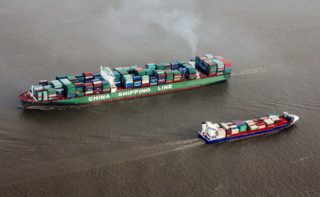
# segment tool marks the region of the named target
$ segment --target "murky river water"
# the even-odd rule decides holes
[[[228,1],[221,0],[185,1],[131,1],[127,0],[115,1],[14,1],[1,0],[0,15],[0,86],[0,186],[1,196],[298,196],[319,196],[320,164],[319,150],[320,146],[319,118],[320,108],[320,2],[315,0],[267,1],[248,0]],[[133,100],[83,108],[54,111],[24,111],[18,107],[17,95],[39,79],[52,79],[57,74],[75,74],[86,70],[98,71],[100,64],[112,66],[149,63],[191,58],[195,54],[203,54],[208,52],[223,55],[233,62],[233,78],[227,82],[187,91]],[[294,113],[302,117],[297,125],[277,135],[209,146],[197,139],[197,132],[203,120],[220,121],[252,118],[275,112],[280,113],[284,111]]]

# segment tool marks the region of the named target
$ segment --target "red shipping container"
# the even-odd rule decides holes
[[[225,59],[220,59],[220,61],[224,63],[225,67],[231,67],[231,62]]]
[[[93,84],[91,83],[85,83],[85,87],[93,87]]]
[[[84,86],[84,83],[82,82],[78,82],[76,83],[73,84],[77,87],[81,87]]]
[[[93,76],[93,73],[91,72],[84,72],[83,75],[87,77],[92,76]]]
[[[151,85],[148,83],[144,83],[146,84],[142,84],[141,87],[147,87]]]
[[[199,59],[203,61],[207,60],[207,57],[203,56],[200,56]]]
[[[232,133],[231,129],[227,129],[226,132],[227,136],[230,136]]]
[[[158,82],[158,84],[162,84],[165,83],[165,79],[159,79]]]
[[[276,126],[273,124],[271,124],[266,127],[270,128]]]

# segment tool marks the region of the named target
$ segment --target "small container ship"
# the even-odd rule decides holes
[[[263,117],[254,119],[246,120],[247,121],[236,120],[231,122],[221,123],[213,123],[208,121],[202,123],[202,130],[198,132],[199,137],[209,144],[220,143],[222,142],[238,140],[257,136],[273,134],[278,133],[278,132],[295,124],[299,120],[298,116],[285,112],[281,115],[270,115]]]
[[[231,63],[226,59],[221,56],[214,56],[211,54],[206,54],[203,56],[198,56],[188,61],[176,61],[169,63],[163,63],[157,64],[151,63],[147,64],[143,67],[134,66],[118,67],[112,69],[105,66],[100,66],[100,73],[84,72],[78,75],[57,75],[54,80],[40,80],[38,84],[31,86],[28,91],[21,94],[18,98],[21,102],[24,108],[29,109],[40,109],[57,106],[62,107],[103,103],[129,99],[189,89],[195,88],[224,81],[230,78],[231,74]]]

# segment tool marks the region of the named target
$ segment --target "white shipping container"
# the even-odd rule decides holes
[[[226,129],[227,131],[229,128],[229,126],[225,123],[221,123],[222,128]]]
[[[206,123],[208,127],[213,128],[214,128],[213,123],[209,121],[206,122]]]
[[[195,69],[195,63],[196,62],[192,61],[187,62],[191,65],[190,66],[194,67]]]
[[[225,132],[225,129],[224,129],[220,127],[216,129],[218,132],[223,131]]]
[[[216,131],[214,130],[208,130],[207,135],[211,138],[215,137],[216,135]]]
[[[39,91],[43,91],[45,89],[42,87],[36,87],[35,86],[34,91],[39,92]]]
[[[229,125],[230,129],[235,129],[239,128],[235,125],[231,125],[230,127]]]
[[[149,80],[148,79],[144,79],[144,80],[141,81],[143,82],[149,82]]]
[[[221,59],[225,59],[221,56],[216,56],[213,58],[220,60]]]
[[[217,133],[217,138],[225,138],[226,136],[226,131],[224,130],[218,130]]]
[[[257,124],[253,122],[252,122],[246,124],[250,125],[248,126],[255,125]]]
[[[221,128],[219,124],[218,123],[214,123],[213,126],[216,128]]]
[[[256,125],[252,125],[248,127],[251,129],[249,130],[257,130],[258,128],[258,126]]]
[[[279,121],[280,120],[278,116],[274,115],[270,115],[269,118],[273,121]]]
[[[231,129],[231,134],[238,134],[239,133],[239,129]]]
[[[211,59],[215,57],[211,54],[209,53],[204,55],[204,56],[208,58],[206,59]]]
[[[264,122],[268,125],[274,124],[274,121],[268,118],[263,120],[265,121]]]
[[[42,101],[42,93],[40,94],[39,95],[40,91],[37,96],[37,100]]]

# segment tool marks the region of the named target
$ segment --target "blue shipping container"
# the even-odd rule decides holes
[[[140,76],[133,76],[133,80],[136,81],[141,81],[142,79],[142,77]]]
[[[134,82],[134,87],[141,87],[141,84],[143,83],[139,82]]]

